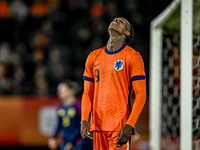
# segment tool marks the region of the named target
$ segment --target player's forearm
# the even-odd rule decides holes
[[[92,104],[94,91],[94,84],[93,82],[85,81],[84,82],[84,94],[83,92],[81,107],[82,105],[81,112],[81,121],[85,120],[88,121],[90,111],[91,111]]]
[[[90,111],[91,111],[92,102],[91,95],[88,93],[83,93],[82,99],[82,103],[81,106],[82,104],[81,115],[81,121],[85,120],[88,121]]]
[[[142,80],[138,82],[133,84],[134,85],[134,89],[136,89],[135,92],[136,98],[132,107],[132,111],[127,122],[127,124],[132,125],[130,126],[134,127],[142,111],[146,101],[146,85],[145,80]]]

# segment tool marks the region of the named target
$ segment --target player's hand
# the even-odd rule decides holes
[[[117,144],[122,145],[127,143],[131,135],[132,128],[133,127],[127,124],[125,124],[125,125],[119,132],[117,136]]]
[[[50,138],[48,141],[48,146],[50,150],[57,150],[58,145],[57,144],[57,140],[54,138]]]
[[[91,139],[93,139],[90,135],[89,123],[88,122],[84,120],[84,121],[81,122],[81,135],[83,139],[93,140]]]

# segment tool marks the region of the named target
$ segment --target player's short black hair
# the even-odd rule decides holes
[[[126,42],[127,45],[132,46],[134,42],[134,36],[135,32],[134,34],[134,29],[131,23],[129,22],[130,29],[129,33],[130,31],[130,35],[131,36],[127,37]]]

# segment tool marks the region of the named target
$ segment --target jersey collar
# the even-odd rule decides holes
[[[105,51],[106,53],[111,55],[114,54],[118,53],[119,52],[125,48],[126,44],[126,42],[119,50],[112,52],[108,51],[106,47],[105,46]]]

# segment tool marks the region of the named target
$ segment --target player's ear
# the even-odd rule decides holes
[[[125,36],[128,37],[130,36],[130,32],[126,30],[124,33]]]

